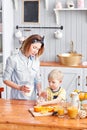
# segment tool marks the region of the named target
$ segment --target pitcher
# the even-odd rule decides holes
[[[80,104],[79,97],[78,93],[74,92],[72,92],[71,95],[71,102],[72,106],[74,106],[78,108],[79,110],[80,108]]]

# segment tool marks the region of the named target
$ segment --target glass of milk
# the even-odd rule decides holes
[[[30,91],[28,92],[24,92],[22,93],[26,96],[31,96],[32,95],[33,87],[31,83],[24,81],[26,82],[21,82],[21,85],[23,85],[29,88]]]
[[[24,85],[29,88],[30,91],[28,92],[23,93],[27,96],[31,96],[32,94],[33,88],[31,84],[28,83]]]

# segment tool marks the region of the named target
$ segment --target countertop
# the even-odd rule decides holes
[[[62,65],[58,62],[53,61],[49,61],[45,62],[46,61],[41,61],[40,64],[42,66],[49,66],[53,67],[51,66],[55,67],[53,66],[58,67],[56,66],[61,67],[65,67],[78,68],[87,68],[87,66],[83,66],[82,64],[77,66],[68,66]]]
[[[33,117],[29,112],[28,110],[34,106],[35,102],[36,101],[16,100],[10,100],[0,99],[0,130],[35,130],[33,129],[38,130],[55,130],[53,129],[58,130],[87,130],[87,118],[83,119],[74,119],[64,118],[66,117],[62,118],[58,118],[58,116],[51,116],[37,117]]]

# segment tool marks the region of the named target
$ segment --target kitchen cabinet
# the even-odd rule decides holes
[[[46,66],[42,66],[40,67],[42,82],[42,87],[44,91],[45,89],[48,85],[48,82],[47,77],[48,79],[48,74],[52,69],[56,69],[56,68],[60,70],[64,73],[64,78],[62,83],[61,86],[64,87],[67,93],[67,101],[70,101],[70,93],[75,89],[83,90],[81,89],[83,89],[82,86],[82,80],[83,76],[82,78],[83,70],[82,68],[73,68],[69,67],[71,68],[67,67],[58,67]]]
[[[82,78],[83,76],[82,85],[82,90],[87,92],[87,68],[85,68],[83,69],[83,73]]]

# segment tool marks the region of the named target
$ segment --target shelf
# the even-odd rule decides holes
[[[56,22],[59,26],[60,25],[59,20],[59,11],[87,11],[87,8],[64,8],[60,9],[54,8],[54,10],[56,18]]]
[[[72,9],[68,8],[56,9],[55,7],[54,11],[83,11],[87,10],[87,8],[70,8]]]
[[[44,67],[42,66],[46,66],[50,67],[48,66],[55,67],[65,67],[68,68],[66,67],[71,68],[87,68],[87,66],[81,65],[83,64],[76,66],[68,66],[62,65],[58,62],[54,61],[41,61],[40,64],[40,66]]]

